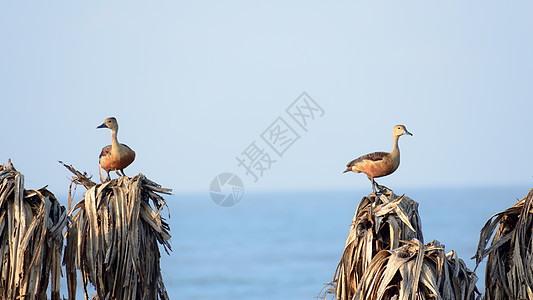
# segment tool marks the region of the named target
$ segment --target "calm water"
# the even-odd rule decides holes
[[[170,296],[175,299],[316,299],[324,284],[332,280],[335,268],[342,253],[349,226],[358,203],[366,191],[246,194],[237,206],[230,208],[221,208],[213,204],[208,195],[176,195],[169,199],[173,252],[170,256],[163,254],[163,275]],[[437,240],[446,245],[446,252],[454,249],[472,270],[475,262],[469,258],[475,253],[480,230],[491,214],[505,209],[527,194],[528,188],[509,188],[491,188],[394,191],[398,193],[405,193],[420,204],[419,211],[421,216],[425,241]],[[479,277],[478,288],[483,289],[484,264],[477,271]]]
[[[336,191],[332,192],[294,192],[254,194],[246,193],[238,205],[231,208],[222,208],[215,205],[207,193],[199,195],[177,195],[167,198],[171,216],[170,220],[173,251],[169,257],[162,249],[162,272],[169,296],[174,299],[316,299],[324,285],[332,280],[335,269],[341,256],[351,221],[357,205],[362,197],[370,191]],[[523,187],[495,188],[410,190],[395,190],[397,194],[404,193],[418,202],[425,242],[437,240],[446,245],[446,252],[454,249],[471,270],[475,262],[469,258],[474,255],[479,237],[479,231],[492,214],[504,210],[526,195],[530,188]],[[479,290],[483,289],[485,267],[483,262],[477,272]],[[83,299],[81,287],[78,291],[78,298]],[[169,212],[165,209],[161,215],[167,217]],[[66,295],[66,288],[63,284],[62,293]]]

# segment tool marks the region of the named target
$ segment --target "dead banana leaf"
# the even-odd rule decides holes
[[[0,275],[0,299],[45,299],[60,300],[60,292],[61,260],[63,244],[62,230],[67,226],[67,216],[66,209],[61,206],[53,194],[45,188],[37,190],[24,190],[24,176],[14,168],[10,160],[8,165],[0,165],[0,257],[2,261]]]
[[[533,188],[526,196],[511,207],[490,217],[481,231],[475,258],[476,266],[488,255],[486,270],[485,283],[485,294],[484,299],[533,299],[533,241],[532,237],[533,219]]]
[[[480,294],[475,285],[477,278],[474,273],[467,268],[463,261],[457,258],[454,251],[444,255],[444,246],[437,241],[424,245],[419,241],[414,239],[403,246],[393,250],[382,250],[373,258],[358,287],[352,299],[368,299],[372,300],[391,299],[405,300],[426,299],[458,300],[467,299],[480,299]]]
[[[336,270],[333,283],[335,299],[352,299],[363,275],[369,266],[372,259],[378,252],[385,249],[392,250],[404,244],[412,238],[423,241],[420,218],[418,214],[418,203],[403,195],[399,197],[389,190],[378,198],[372,193],[362,199],[358,206],[352,222],[346,243],[344,252]]]
[[[67,274],[69,293],[69,299],[75,299],[76,282],[77,282],[75,265],[80,271],[86,299],[90,298],[86,286],[91,283],[97,294],[94,299],[169,299],[161,276],[159,244],[161,244],[168,254],[171,249],[169,224],[159,215],[166,203],[160,194],[170,194],[171,190],[163,188],[140,174],[132,178],[122,177],[98,185],[72,167],[64,165],[75,174],[72,181],[76,184],[83,184],[87,189],[84,199],[80,200],[69,212],[72,222],[67,234],[67,244],[64,263],[67,267]]]
[[[333,281],[329,284],[331,288],[325,293],[331,293],[337,300],[418,299],[474,299],[481,297],[475,285],[477,278],[473,272],[467,269],[463,261],[457,258],[453,252],[444,255],[444,247],[436,241],[424,246],[421,222],[418,212],[418,203],[404,195],[399,197],[388,189],[377,197],[372,193],[361,200],[354,216],[342,257],[337,267]]]

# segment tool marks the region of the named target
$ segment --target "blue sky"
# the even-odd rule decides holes
[[[49,185],[54,194],[67,192],[70,173],[56,162],[62,160],[97,177],[99,149],[110,143],[110,130],[96,129],[106,117],[116,116],[120,124],[119,140],[136,150],[137,160],[125,171],[129,176],[142,172],[155,181],[176,191],[206,192],[213,177],[222,172],[234,172],[242,178],[247,190],[328,189],[371,189],[365,175],[341,174],[347,162],[367,152],[391,150],[393,125],[404,124],[415,136],[400,138],[402,164],[395,174],[377,181],[393,188],[502,185],[531,185],[533,169],[531,129],[533,54],[532,2],[462,1],[432,2],[400,1],[290,1],[152,1],[126,1],[78,3],[63,1],[28,3],[5,1],[0,4],[0,98],[2,102],[1,163],[11,158],[18,169],[25,174],[27,188]],[[277,161],[255,184],[235,160],[253,141],[261,142],[260,134],[280,116],[287,117],[285,109],[305,90],[325,111]]]

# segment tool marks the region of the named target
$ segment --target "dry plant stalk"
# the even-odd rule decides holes
[[[0,257],[2,261],[0,273],[0,299],[47,299],[47,292],[49,281],[51,281],[50,296],[52,300],[60,299],[61,258],[63,245],[62,231],[67,224],[67,214],[65,208],[61,206],[53,194],[45,188],[37,190],[24,190],[24,175],[17,171],[9,161],[8,166],[0,164]]]
[[[372,193],[362,199],[355,213],[342,257],[337,267],[330,292],[334,293],[335,299],[343,300],[412,299],[475,299],[480,296],[475,285],[477,278],[473,272],[467,269],[463,261],[457,258],[454,251],[444,255],[444,247],[436,241],[424,246],[420,216],[418,212],[418,203],[404,195],[399,197],[388,189],[385,193],[378,193],[378,198]]]
[[[417,239],[423,241],[420,218],[418,214],[418,203],[403,195],[399,197],[390,190],[378,197],[372,193],[362,199],[358,206],[352,222],[342,257],[337,267],[332,285],[336,299],[351,300],[372,259],[379,251],[387,249],[392,250],[412,239]]]
[[[170,243],[169,224],[159,215],[166,203],[160,194],[170,194],[171,190],[161,187],[140,174],[132,178],[122,177],[98,185],[70,166],[65,166],[75,174],[73,182],[82,183],[87,189],[84,199],[73,206],[68,214],[72,217],[72,224],[67,234],[67,245],[65,251],[64,263],[67,268],[67,277],[70,299],[75,299],[76,283],[76,268],[80,269],[85,297],[89,298],[87,287],[89,282],[95,287],[97,295],[94,299],[169,299],[163,281],[160,268],[160,256],[158,244],[162,244],[166,252],[171,249]]]
[[[475,257],[477,266],[488,255],[486,271],[484,299],[533,299],[533,241],[532,237],[533,215],[533,188],[526,196],[511,207],[490,217],[480,232],[480,237]],[[487,246],[492,236],[490,247]]]
[[[444,254],[444,246],[437,241],[424,245],[420,241],[413,239],[402,247],[392,250],[382,250],[374,257],[359,284],[353,299],[369,299],[373,300],[388,299],[406,300],[425,299],[444,299],[448,300],[479,299],[480,295],[475,285],[477,278],[475,274],[467,268],[463,261],[457,257],[454,251]]]

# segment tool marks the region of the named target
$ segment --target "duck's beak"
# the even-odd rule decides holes
[[[409,132],[405,129],[404,131],[404,135],[405,134],[412,136],[413,136],[413,134]]]
[[[101,125],[97,127],[97,129],[102,128],[108,128],[106,124],[104,123],[102,124]]]

